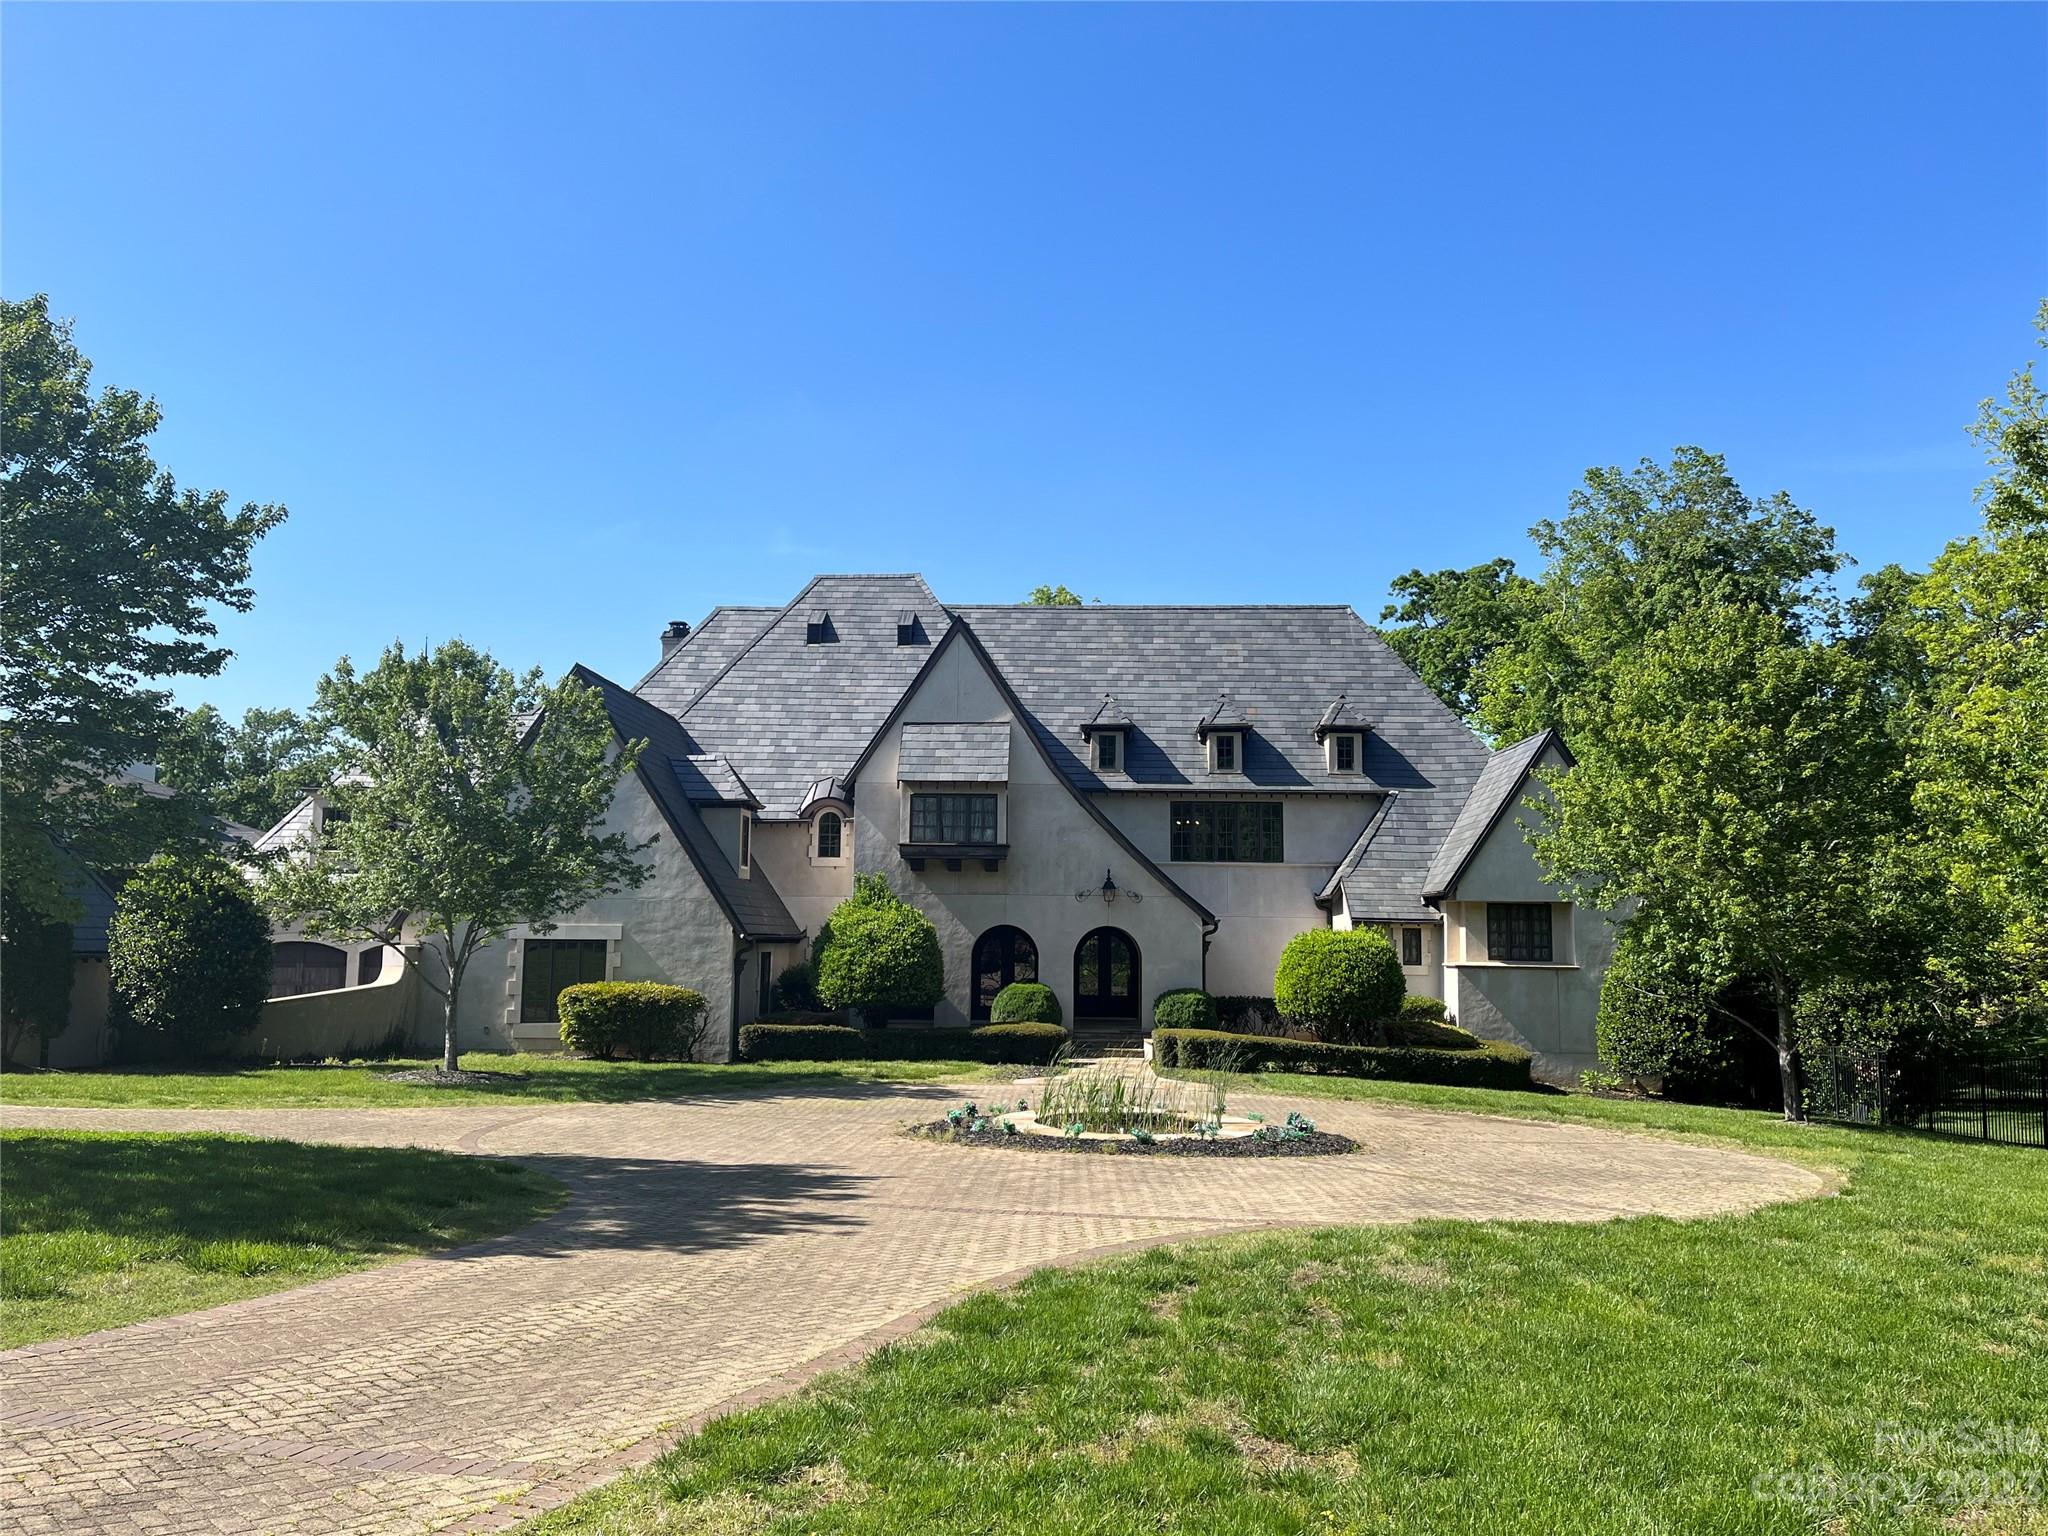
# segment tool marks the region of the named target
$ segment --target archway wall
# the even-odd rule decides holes
[[[1202,985],[1202,918],[1131,855],[1092,816],[1045,760],[970,646],[955,642],[937,657],[859,773],[855,788],[855,867],[884,873],[898,893],[932,917],[944,952],[947,992],[936,1021],[955,1024],[968,1022],[974,941],[991,927],[1008,924],[1025,930],[1039,950],[1041,979],[1053,988],[1070,1023],[1073,1017],[1073,952],[1083,935],[1106,924],[1125,930],[1140,947],[1144,995],[1140,1017],[1149,1026],[1152,1000],[1163,990]],[[1008,780],[1000,786],[969,786],[999,792],[999,835],[1009,851],[993,873],[971,859],[952,872],[935,859],[913,872],[898,851],[905,838],[907,787],[897,781],[901,729],[908,724],[1000,721],[1009,725]],[[1107,871],[1120,893],[1113,904],[1099,894]]]

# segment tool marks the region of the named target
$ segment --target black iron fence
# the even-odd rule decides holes
[[[1816,1117],[1865,1124],[1890,1124],[2004,1144],[2048,1148],[2048,1055],[1988,1061],[1954,1060],[1897,1061],[1884,1056],[1843,1052],[1805,1059],[1808,1111]]]

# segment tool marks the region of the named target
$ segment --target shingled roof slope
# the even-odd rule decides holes
[[[1083,607],[959,606],[952,611],[969,625],[1022,700],[1037,734],[1069,781],[1084,791],[1130,792],[1209,785],[1356,795],[1371,788],[1454,792],[1460,804],[1488,755],[1483,744],[1347,606],[1089,606]],[[1338,693],[1374,724],[1366,740],[1361,776],[1331,774],[1315,728]],[[1080,728],[1099,706],[1106,687],[1131,721],[1122,775],[1104,781],[1089,766]],[[1240,774],[1212,775],[1194,729],[1226,693],[1250,723]],[[1445,829],[1455,819],[1456,805],[1442,815]]]
[[[1450,893],[1469,860],[1495,823],[1513,802],[1547,747],[1560,743],[1556,731],[1545,728],[1491,755],[1466,801],[1440,843],[1428,868],[1422,894],[1433,899]]]
[[[636,685],[633,691],[672,713],[681,712],[711,678],[728,665],[782,610],[774,607],[719,605]]]
[[[625,739],[647,741],[636,771],[711,893],[742,936],[754,940],[792,940],[805,932],[793,919],[765,872],[756,865],[748,879],[742,879],[686,794],[672,766],[701,754],[687,731],[671,714],[580,664],[571,670],[577,680],[599,691],[615,730]]]
[[[762,801],[765,819],[796,817],[809,787],[818,779],[843,776],[868,745],[951,626],[951,617],[919,575],[821,575],[763,627],[679,714],[698,751],[724,754]],[[833,640],[807,644],[806,629],[813,614],[829,613]],[[923,640],[898,644],[899,614],[915,612]]]

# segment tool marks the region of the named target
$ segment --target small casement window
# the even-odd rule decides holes
[[[1353,773],[1358,771],[1358,737],[1348,734],[1339,734],[1333,737],[1333,770],[1339,773]]]
[[[835,812],[827,811],[820,814],[816,823],[816,857],[820,859],[836,859],[841,857],[842,841],[842,818]]]
[[[751,815],[743,810],[740,817],[739,840],[739,868],[743,873],[750,868],[751,858]]]
[[[1096,752],[1096,766],[1098,770],[1108,772],[1121,771],[1121,735],[1116,732],[1106,732],[1095,736]]]
[[[1234,772],[1238,770],[1239,739],[1236,733],[1225,732],[1212,736],[1213,768],[1219,772]]]
[[[910,818],[910,841],[923,844],[994,844],[997,840],[997,797],[991,794],[920,793],[911,795]]]
[[[606,980],[608,940],[577,940],[530,938],[523,941],[520,1018],[522,1023],[560,1023],[557,1002],[560,992],[569,986]]]
[[[1487,934],[1488,956],[1491,961],[1514,963],[1551,963],[1553,956],[1550,906],[1546,903],[1487,903]]]
[[[1279,801],[1179,801],[1170,803],[1170,860],[1177,862],[1282,862],[1284,852],[1283,807]]]
[[[1404,927],[1401,931],[1401,956],[1403,966],[1413,968],[1423,965],[1423,936],[1422,929],[1418,927]]]

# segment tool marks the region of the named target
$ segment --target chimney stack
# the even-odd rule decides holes
[[[661,656],[664,661],[685,642],[690,632],[690,625],[684,620],[671,620],[661,635]]]

